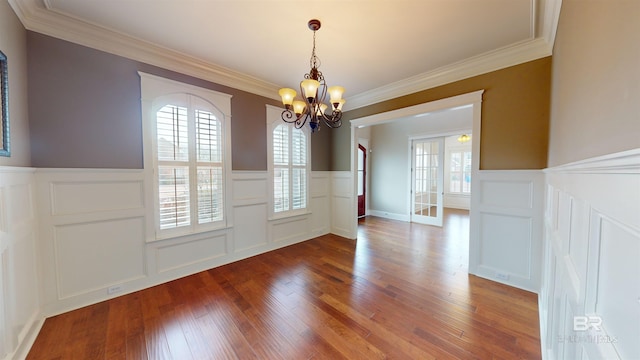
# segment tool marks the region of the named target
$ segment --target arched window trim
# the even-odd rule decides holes
[[[231,176],[230,95],[139,72],[141,79],[141,87],[145,182],[145,195],[147,204],[153,204],[153,213],[147,215],[147,241],[165,239],[227,228],[232,225],[230,206],[231,192]],[[158,158],[157,111],[168,104],[188,108],[188,161],[176,161]],[[188,225],[174,226],[166,226],[166,214],[161,216],[160,191],[161,187],[159,177],[161,166],[165,166],[164,171],[173,166],[186,166],[188,170],[189,221]],[[215,118],[211,123],[219,122],[220,127],[218,135],[220,143],[215,147],[223,154],[215,161],[210,161],[201,155],[197,157],[196,144],[202,144],[202,140],[196,141],[196,137],[202,138],[203,134],[198,134],[196,127],[196,110],[202,110],[201,116],[211,113]],[[219,210],[208,221],[203,215],[209,209]],[[209,182],[205,181],[205,171],[210,175]],[[209,119],[201,118],[200,123],[206,123]],[[205,196],[212,188],[214,195]],[[211,185],[215,177],[217,186]],[[170,201],[170,207],[175,205]]]

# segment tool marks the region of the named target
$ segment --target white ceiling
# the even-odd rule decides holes
[[[347,108],[373,102],[436,85],[439,77],[449,77],[438,81],[450,81],[454,67],[462,67],[457,76],[468,76],[549,55],[552,37],[554,24],[547,21],[551,0],[289,0],[9,0],[22,22],[29,29],[194,75],[211,74],[207,79],[277,99],[276,89],[283,86],[295,88],[309,68],[313,34],[307,27],[308,19],[321,19],[322,27],[316,34],[317,54],[321,61],[321,68],[329,85],[343,85],[346,89]],[[153,54],[167,56],[164,63],[153,60]],[[167,62],[180,62],[184,64],[167,66]]]

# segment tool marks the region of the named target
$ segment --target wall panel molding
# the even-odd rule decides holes
[[[312,171],[311,175],[310,184],[311,201],[310,210],[312,214],[311,221],[311,234],[315,237],[330,233],[331,232],[330,219],[330,213],[332,213],[331,204],[331,172],[327,171]]]
[[[351,171],[338,171],[332,172],[331,183],[331,233],[348,238],[355,238],[352,227],[351,219],[354,219],[355,211],[353,204],[353,182]]]
[[[145,186],[149,180],[143,170],[75,169],[37,169],[35,176],[35,197],[38,203],[39,231],[38,248],[40,252],[43,303],[40,308],[44,316],[50,316],[186,276],[201,271],[313,238],[330,232],[331,172],[312,172],[309,180],[312,187],[308,213],[292,217],[272,220],[267,219],[269,202],[268,171],[233,171],[231,177],[230,208],[232,212],[228,216],[234,219],[233,224],[223,229],[148,242],[147,218],[154,216],[153,207],[145,197]],[[22,214],[30,212],[15,205],[15,211]],[[0,186],[0,203],[5,198]]]
[[[546,169],[546,204],[544,230],[544,274],[539,298],[542,350],[545,359],[586,358],[628,359],[640,357],[640,309],[637,302],[640,297],[640,264],[638,260],[640,256],[640,150],[636,149]],[[590,319],[587,326],[582,321],[586,319]]]
[[[474,191],[478,191],[478,195],[472,197],[470,224],[470,252],[469,265],[470,273],[499,282],[534,292],[539,292],[541,265],[543,209],[544,197],[543,172],[535,170],[490,170],[476,170],[472,177]]]

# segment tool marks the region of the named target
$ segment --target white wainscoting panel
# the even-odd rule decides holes
[[[630,151],[582,161],[545,170],[547,192],[545,217],[544,276],[539,298],[543,359],[640,359],[640,149]]]
[[[485,212],[480,215],[480,224],[481,229],[480,238],[485,240],[480,248],[480,267],[487,267],[526,279],[530,279],[532,276],[531,271],[533,258],[531,258],[532,244],[532,221],[530,217],[513,216],[502,214],[494,214]]]
[[[353,180],[350,171],[338,171],[332,172],[331,187],[331,233],[348,238],[355,239],[355,235],[352,222],[355,216],[354,201]]]
[[[330,233],[331,230],[329,213],[331,213],[331,172],[325,171],[315,171],[311,173],[310,190],[311,201],[310,208],[312,214],[311,223],[311,234],[315,237]]]
[[[89,212],[96,212],[113,210],[134,209],[140,209],[144,207],[142,181],[138,180],[137,181],[85,182],[80,183],[76,182],[57,182],[51,183],[51,211],[53,216],[64,215],[82,214]]]
[[[144,202],[144,174],[141,170],[71,169],[38,169],[36,173],[36,189],[39,219],[39,243],[43,296],[43,311],[45,315],[52,315],[119,295],[124,291],[134,291],[149,282],[145,247],[147,206]],[[108,288],[119,285],[119,291],[108,293]]]
[[[138,217],[54,226],[54,232],[53,236],[58,299],[65,299],[141,278],[146,276],[144,244],[140,241],[144,238],[144,218]]]
[[[479,171],[473,175],[473,189],[475,196],[472,197],[469,265],[470,273],[530,291],[538,292],[540,283],[543,211],[544,195],[543,172],[533,170],[512,170],[492,171]]]
[[[38,250],[40,254],[42,298],[41,310],[44,316],[50,316],[145,288],[325,234],[330,231],[331,172],[312,172],[310,182],[312,187],[309,213],[288,218],[268,220],[269,201],[268,171],[236,171],[231,174],[232,182],[229,203],[231,211],[228,216],[230,226],[224,229],[160,240],[148,241],[149,219],[154,217],[153,203],[144,196],[148,180],[143,170],[91,169],[38,169],[35,173],[35,190],[39,219],[37,227],[34,222],[25,229],[39,228]],[[22,217],[33,211],[27,201],[14,204],[12,216]],[[24,198],[30,193],[26,187],[12,192]],[[3,220],[0,212],[0,228],[14,218]],[[0,203],[7,196],[0,187]]]
[[[217,258],[223,257],[228,254],[227,243],[227,237],[225,233],[212,235],[207,233],[202,235],[195,236],[194,240],[186,241],[173,241],[165,242],[156,248],[156,261],[157,271],[161,273],[178,270],[188,266],[192,266],[210,261]]]
[[[240,205],[265,204],[268,202],[268,196],[269,192],[268,185],[267,172],[240,171],[232,173],[233,185],[233,205]]]
[[[37,225],[34,191],[35,182],[34,169],[15,167],[0,167],[0,359],[17,359],[25,357],[43,322],[40,307],[39,279],[37,271],[36,229]]]
[[[589,272],[588,286],[586,301],[586,312],[600,315],[607,322],[602,324],[608,336],[617,340],[613,347],[622,359],[640,358],[640,231],[637,227],[640,223],[636,223],[634,229],[594,210],[592,214],[592,229],[590,241],[590,262],[598,264],[597,271]]]
[[[268,241],[267,234],[267,227],[268,205],[266,202],[257,204],[249,205],[234,206],[234,217],[235,221],[234,228],[234,252],[240,252],[266,245]]]
[[[529,210],[533,208],[533,182],[530,178],[522,177],[522,172],[512,173],[509,171],[500,171],[502,172],[493,171],[490,175],[487,171],[482,171],[479,181],[480,188],[478,194],[478,196],[483,207],[495,207],[501,209],[507,208],[521,210]],[[516,176],[522,179],[515,179]]]
[[[309,232],[309,215],[302,215],[281,219],[275,220],[271,222],[271,238],[275,243],[288,242],[286,243],[296,242],[308,236]]]

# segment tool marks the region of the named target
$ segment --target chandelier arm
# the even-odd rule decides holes
[[[317,95],[316,99],[318,104],[323,103],[324,103],[326,98],[327,92],[327,86],[324,78],[321,72],[318,71],[320,84]]]
[[[340,127],[342,123],[341,120],[342,116],[342,112],[340,111],[336,111],[334,110],[331,114],[331,116],[327,116],[326,114],[322,114],[321,116],[323,120],[323,121],[328,127],[332,128],[336,128]]]
[[[307,114],[300,114],[300,116],[296,116],[296,115],[293,111],[289,109],[285,109],[281,114],[281,119],[287,123],[294,123],[295,127],[299,129],[303,127],[305,124],[307,120]]]
[[[306,123],[308,118],[308,116],[302,113],[300,117],[298,117],[298,120],[294,122],[294,125],[296,129],[302,129]],[[305,118],[301,121],[299,120],[303,118]]]
[[[292,123],[298,120],[296,117],[294,112],[288,109],[285,109],[281,114],[281,116],[282,120],[288,123]]]

